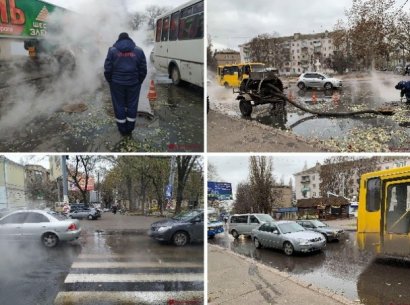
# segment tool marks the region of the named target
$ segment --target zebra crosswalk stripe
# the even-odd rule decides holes
[[[204,278],[202,262],[193,262],[147,261],[128,261],[128,257],[108,254],[109,255],[80,255],[72,265],[70,271],[64,282],[64,290],[60,291],[54,301],[54,305],[125,304],[157,305],[182,304],[201,305],[204,301]],[[124,259],[127,261],[112,261],[116,259]]]
[[[164,273],[162,274],[70,274],[65,278],[65,283],[95,282],[152,282],[175,281],[179,282],[198,281],[203,281],[204,279],[202,274],[192,273]]]

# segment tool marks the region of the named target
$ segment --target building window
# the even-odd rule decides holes
[[[314,191],[312,196],[315,197],[316,197],[316,191],[315,193]]]

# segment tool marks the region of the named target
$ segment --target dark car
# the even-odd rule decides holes
[[[184,246],[189,243],[194,241],[203,242],[204,228],[204,210],[191,210],[177,215],[171,218],[158,221],[152,224],[149,232],[149,236],[157,240],[171,242],[177,246]]]
[[[339,240],[344,233],[344,230],[338,228],[330,227],[326,224],[318,220],[297,220],[297,223],[304,227],[307,230],[314,231],[320,233],[326,237],[326,241],[328,241]]]
[[[101,214],[99,210],[94,208],[80,208],[72,210],[71,210],[69,214],[68,215],[69,218],[78,219],[82,219],[86,218],[90,220],[95,220],[101,217]]]

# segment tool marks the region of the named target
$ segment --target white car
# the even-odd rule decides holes
[[[334,78],[330,77],[325,74],[316,72],[308,72],[300,75],[298,79],[297,84],[298,88],[301,90],[308,88],[323,88],[328,90],[334,88],[341,88],[342,86],[342,81],[339,79]]]
[[[49,212],[41,210],[19,210],[8,214],[0,219],[0,239],[7,240],[37,240],[42,242],[48,248],[54,247],[61,241],[72,241],[78,239],[81,233],[79,221],[75,219],[69,219],[62,215],[54,212]]]

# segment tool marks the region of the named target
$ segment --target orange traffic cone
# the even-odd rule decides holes
[[[155,88],[154,82],[155,81],[151,80],[149,91],[147,97],[149,101],[155,101],[157,98],[157,94]]]
[[[314,91],[313,90],[312,97],[312,103],[315,104],[316,104],[317,100],[316,92]]]
[[[288,100],[293,101],[293,96],[291,91],[289,91],[288,94]]]
[[[336,92],[335,92],[332,97],[332,100],[334,104],[338,104],[340,100],[340,95]]]

